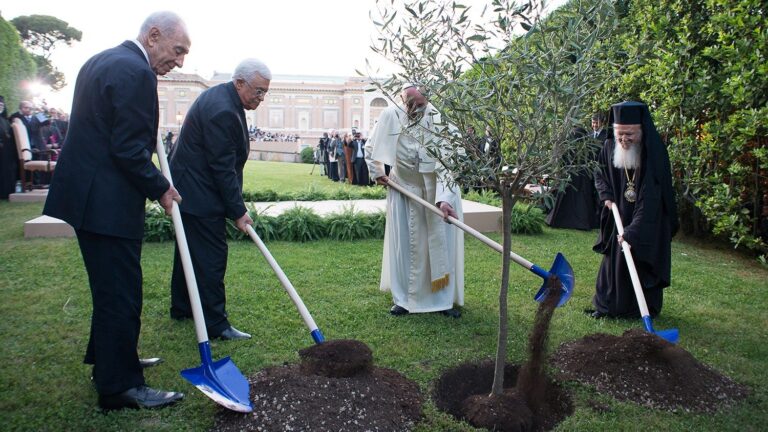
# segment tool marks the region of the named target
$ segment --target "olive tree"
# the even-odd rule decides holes
[[[501,284],[499,295],[499,324],[493,394],[502,393],[507,343],[507,296],[509,281],[511,241],[510,219],[515,202],[527,194],[526,186],[548,178],[553,188],[562,187],[571,173],[590,168],[586,155],[590,153],[591,140],[575,139],[573,128],[588,117],[582,104],[597,85],[596,64],[611,61],[600,57],[599,45],[610,33],[615,25],[614,8],[609,0],[573,1],[545,17],[545,1],[530,0],[519,3],[509,0],[490,0],[479,12],[456,1],[412,0],[377,0],[377,9],[371,13],[379,34],[372,43],[372,50],[395,64],[401,70],[386,80],[373,80],[376,87],[393,98],[404,82],[416,82],[425,90],[430,101],[442,114],[442,125],[438,134],[442,139],[441,150],[433,147],[431,152],[462,186],[480,186],[497,192],[502,200],[503,251]],[[487,152],[480,151],[465,132],[469,126],[486,133],[492,144]]]

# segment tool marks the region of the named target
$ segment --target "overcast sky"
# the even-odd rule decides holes
[[[364,70],[366,58],[384,74],[391,73],[394,69],[387,61],[370,51],[370,42],[376,31],[368,13],[376,7],[376,0],[281,0],[201,2],[190,0],[133,0],[129,2],[66,0],[29,0],[25,1],[6,1],[0,8],[0,13],[6,21],[21,15],[51,15],[63,20],[83,32],[82,40],[71,47],[59,44],[52,58],[54,65],[65,74],[69,85],[62,91],[45,96],[49,105],[69,111],[77,72],[84,62],[94,54],[137,36],[140,25],[150,13],[160,10],[171,10],[179,14],[187,24],[193,42],[182,72],[199,74],[209,79],[214,71],[231,72],[242,59],[249,57],[261,58],[275,74],[355,76],[355,69]],[[480,9],[491,0],[464,0],[462,4],[475,5]],[[565,0],[550,0],[551,5],[563,4]]]

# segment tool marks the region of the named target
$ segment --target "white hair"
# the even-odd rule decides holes
[[[139,39],[143,36],[147,36],[151,28],[155,27],[159,29],[161,33],[172,35],[181,30],[186,32],[186,25],[179,15],[170,11],[160,11],[153,13],[147,17],[140,28]]]
[[[233,80],[241,79],[248,82],[254,79],[256,75],[257,75],[266,80],[272,80],[272,75],[270,69],[261,61],[255,58],[249,58],[240,62],[240,64],[236,67],[232,77]]]

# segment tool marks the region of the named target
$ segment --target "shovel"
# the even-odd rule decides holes
[[[543,278],[543,284],[534,298],[537,302],[541,302],[546,298],[548,280],[552,274],[557,275],[561,283],[561,295],[560,300],[557,306],[561,306],[566,303],[572,294],[574,283],[574,275],[572,267],[561,253],[557,254],[550,270],[548,271],[534,264],[514,253],[510,251],[510,258],[516,263],[522,266],[537,275]],[[491,239],[455,218],[448,216],[448,222],[461,229],[484,243],[500,253],[503,253],[503,247]],[[443,215],[442,211],[422,198],[412,193],[390,179],[386,184],[402,194],[442,217]]]
[[[181,375],[206,395],[219,404],[231,410],[241,412],[251,412],[253,408],[249,396],[249,383],[229,357],[213,362],[197,284],[178,205],[174,200],[172,204],[172,216],[176,237],[186,281],[195,325],[199,351],[202,363],[199,367],[182,370]],[[159,137],[157,145],[157,152],[162,172],[169,182],[173,185],[163,142]]]
[[[310,332],[311,336],[317,345],[324,342],[324,337],[295,289],[279,265],[273,257],[263,242],[255,231],[252,226],[248,225],[247,228],[248,233],[275,273],[286,291],[297,308]]]
[[[674,344],[678,342],[679,332],[676,328],[664,330],[654,330],[650,315],[639,278],[633,258],[630,251],[631,247],[628,242],[622,241],[622,250],[626,260],[637,301],[646,330]],[[624,236],[624,229],[617,206],[613,203],[611,208],[619,236]]]

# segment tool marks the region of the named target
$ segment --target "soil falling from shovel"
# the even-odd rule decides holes
[[[554,275],[548,280],[546,297],[537,310],[534,326],[528,341],[528,360],[519,370],[515,387],[505,389],[501,395],[475,394],[468,397],[461,403],[461,414],[473,426],[499,431],[512,432],[542,431],[551,429],[565,417],[574,411],[571,403],[558,387],[549,381],[544,371],[546,363],[546,345],[551,318],[560,298],[560,280]]]

